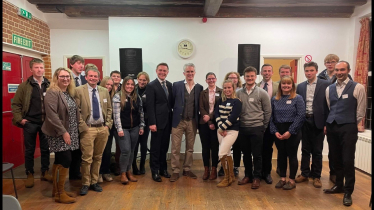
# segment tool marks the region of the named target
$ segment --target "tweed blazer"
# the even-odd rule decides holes
[[[201,91],[199,101],[200,119],[199,124],[204,124],[207,122],[204,122],[203,117],[205,115],[209,115],[210,119],[207,123],[210,125],[210,124],[215,123],[214,110],[213,108],[213,112],[209,114],[209,88],[204,89],[206,90]],[[219,99],[220,97],[221,99],[222,89],[216,86],[216,88],[215,105],[216,105]],[[217,95],[218,93],[218,97]]]
[[[76,88],[75,99],[80,111],[79,130],[80,133],[89,129],[86,123],[89,118],[90,118],[91,114],[91,102],[89,96],[88,88],[87,83],[86,85],[82,85]],[[105,87],[97,86],[98,91],[99,93],[100,101],[99,101],[101,108],[105,126],[108,126],[110,130],[111,128],[113,123],[112,116],[112,110],[111,99],[108,91]]]
[[[279,83],[277,82],[272,81],[272,97],[270,99],[275,96],[278,90]],[[261,82],[256,85],[259,87],[260,87]]]
[[[56,88],[49,88],[46,92],[44,99],[44,103],[46,114],[45,120],[42,127],[42,132],[49,136],[53,137],[57,137],[62,135],[69,130],[69,122],[68,105],[65,97],[63,93],[60,89]],[[77,122],[79,122],[79,110],[77,107]]]

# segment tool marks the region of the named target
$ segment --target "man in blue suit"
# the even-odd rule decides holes
[[[301,168],[301,173],[295,180],[296,183],[304,182],[309,180],[309,176],[313,178],[313,186],[320,189],[322,185],[320,178],[322,169],[322,156],[323,144],[325,133],[325,125],[328,113],[328,109],[325,94],[326,88],[330,85],[329,81],[317,78],[318,68],[318,64],[312,61],[304,64],[304,71],[307,81],[300,83],[297,87],[297,94],[302,96],[306,105],[306,120],[302,128],[302,156],[300,170]],[[310,168],[310,155],[312,155],[312,163]]]
[[[180,166],[179,160],[180,158],[180,150],[183,134],[185,134],[185,140],[186,144],[185,151],[185,156],[183,166],[183,175],[196,179],[196,175],[192,173],[190,169],[193,162],[193,151],[199,116],[199,96],[203,89],[201,85],[194,82],[195,70],[195,65],[191,63],[186,63],[183,68],[185,77],[185,80],[184,80],[173,83],[173,95],[174,101],[172,127],[171,164],[173,173],[169,181],[174,182],[179,178]]]

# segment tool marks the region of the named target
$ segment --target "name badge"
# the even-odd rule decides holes
[[[146,95],[145,94],[141,97],[146,98]]]
[[[46,92],[43,92],[43,96],[47,95],[46,94]]]
[[[343,94],[345,95],[342,95],[343,100],[344,99],[348,98],[348,94]]]
[[[230,103],[227,103],[226,106],[230,106]]]
[[[253,102],[254,100],[254,98],[249,98],[249,102]]]
[[[107,103],[107,99],[103,99],[103,102],[106,103]]]
[[[215,93],[215,96],[219,96],[220,94],[219,93]]]
[[[293,102],[291,100],[287,100],[286,104],[291,104]]]

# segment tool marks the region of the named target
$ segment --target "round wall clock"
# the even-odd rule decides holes
[[[177,50],[178,55],[183,58],[187,58],[191,57],[194,52],[195,48],[193,42],[187,39],[183,39],[178,43]]]

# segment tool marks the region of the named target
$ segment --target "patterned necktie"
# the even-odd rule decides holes
[[[265,84],[264,82],[264,86],[263,88],[267,93],[268,91],[268,86],[267,88],[268,84],[267,81]]]
[[[76,87],[80,86],[78,81],[79,79],[79,77],[76,77],[75,79],[75,83]]]
[[[163,81],[162,84],[162,88],[163,88],[167,98],[168,98],[168,93],[165,83],[165,81]]]
[[[99,107],[99,103],[95,93],[96,91],[96,89],[93,89],[92,94],[92,100],[93,114],[93,118],[94,120],[98,120],[100,118]]]

